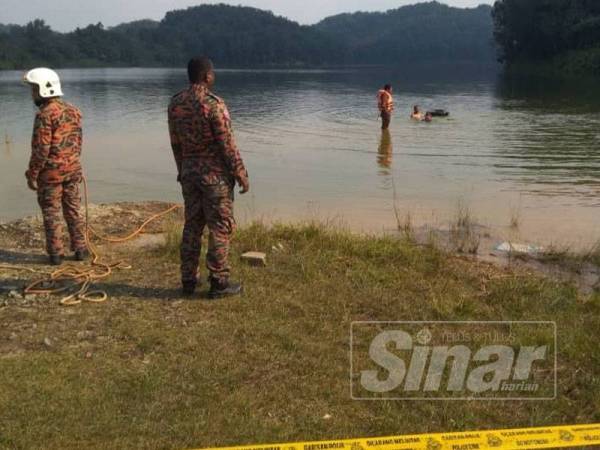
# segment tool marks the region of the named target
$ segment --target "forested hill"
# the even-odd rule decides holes
[[[489,62],[494,60],[491,7],[485,6],[469,9],[450,8],[435,1],[391,10],[385,13],[361,13],[333,16],[313,26],[305,26],[256,8],[222,5],[204,5],[168,12],[161,21],[140,20],[107,29],[100,23],[66,33],[55,32],[39,18],[24,26],[0,24],[0,69],[20,69],[40,65],[59,67],[103,66],[182,66],[192,55],[207,54],[220,66],[322,66],[407,63],[413,61],[462,61]]]
[[[500,0],[495,3],[493,11],[495,37],[499,48],[499,58],[509,65],[546,63],[550,66],[562,72],[584,72],[600,75],[600,0]]]
[[[407,6],[385,12],[342,14],[330,17],[317,24],[315,28],[338,42],[344,42],[349,53],[349,60],[370,64],[385,61],[407,62],[414,61],[451,61],[460,60],[481,61],[492,60],[496,57],[493,48],[493,24],[491,18],[491,6],[485,5],[470,9],[455,8],[435,2]]]

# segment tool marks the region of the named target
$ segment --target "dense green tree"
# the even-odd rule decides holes
[[[367,13],[347,14],[331,17],[314,26],[302,26],[292,21],[255,8],[223,5],[205,5],[168,12],[162,21],[140,20],[107,29],[100,23],[66,33],[56,33],[40,20],[35,20],[24,26],[0,25],[0,68],[24,68],[36,65],[50,65],[54,67],[93,66],[179,66],[185,64],[191,55],[208,54],[219,66],[315,66],[349,64],[391,64],[414,61],[451,60],[489,61],[493,59],[491,7],[487,6],[471,9],[453,8],[434,2],[391,10],[386,13]]]
[[[494,34],[499,50],[499,60],[510,64],[515,62],[549,60],[571,52],[589,51],[600,48],[600,1],[596,0],[499,0],[495,2],[492,14],[494,22]]]
[[[454,8],[435,2],[407,6],[381,13],[365,13],[343,14],[330,17],[317,24],[316,28],[339,41],[346,42],[350,53],[347,57],[350,61],[362,63],[393,63],[423,61],[454,61],[458,60],[485,61],[494,58],[492,33],[491,8],[485,5],[471,9]]]

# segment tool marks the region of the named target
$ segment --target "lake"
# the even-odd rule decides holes
[[[214,91],[225,99],[232,114],[235,134],[251,177],[251,193],[236,200],[238,221],[320,219],[342,223],[357,231],[381,232],[396,229],[396,212],[402,217],[409,214],[413,223],[447,228],[460,204],[467,206],[477,221],[490,227],[498,237],[509,235],[511,218],[519,218],[519,239],[542,244],[586,245],[600,239],[599,193],[600,189],[600,90],[592,82],[502,75],[496,68],[428,66],[405,68],[302,71],[219,70]],[[166,111],[169,98],[187,85],[184,69],[72,69],[60,71],[67,100],[79,106],[84,114],[84,163],[93,202],[152,200],[181,201],[168,137]],[[27,87],[20,84],[21,72],[0,71],[0,220],[7,220],[38,212],[34,194],[27,190],[24,175],[29,155],[29,143],[35,110]],[[386,81],[394,84],[396,108],[389,137],[381,135],[376,108],[376,92]],[[425,109],[446,108],[452,115],[421,124],[408,119],[413,103]]]

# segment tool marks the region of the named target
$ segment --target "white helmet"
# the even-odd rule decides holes
[[[60,78],[56,72],[47,68],[36,68],[31,70],[25,74],[23,80],[25,83],[39,85],[39,93],[42,98],[49,98],[63,96],[63,93],[61,87]]]

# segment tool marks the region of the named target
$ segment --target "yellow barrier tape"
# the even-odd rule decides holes
[[[425,434],[372,438],[365,438],[280,444],[243,446],[205,449],[203,450],[369,450],[374,449],[383,450],[498,450],[539,449],[600,446],[600,424],[571,426],[554,426],[546,427],[446,433]]]

